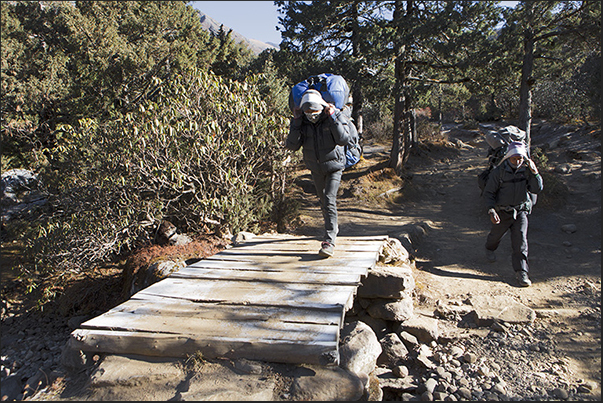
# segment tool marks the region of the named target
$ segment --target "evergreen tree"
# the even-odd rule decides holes
[[[399,172],[408,156],[412,143],[412,111],[415,95],[413,89],[417,83],[441,83],[448,84],[472,81],[471,69],[483,64],[487,54],[483,50],[495,27],[499,20],[499,14],[493,2],[458,2],[400,1],[393,2],[393,11],[391,45],[395,65],[394,110],[394,134],[390,162],[390,166]]]
[[[218,75],[234,79],[242,79],[242,73],[254,57],[253,52],[245,45],[236,43],[232,37],[232,29],[226,32],[221,24],[219,31],[214,36],[218,44],[216,57],[211,65],[213,72]]]
[[[598,1],[556,1],[542,2],[526,1],[520,3],[508,13],[503,31],[503,38],[508,49],[517,49],[516,58],[509,58],[508,63],[516,65],[521,74],[519,92],[519,127],[526,131],[528,144],[532,141],[530,134],[533,104],[533,89],[538,83],[546,85],[547,74],[549,83],[571,74],[583,65],[587,58],[598,59],[600,67],[601,3]]]
[[[2,164],[2,169],[27,166],[37,158],[37,151],[52,144],[53,132],[57,124],[67,119],[69,114],[64,102],[68,97],[72,80],[69,69],[69,46],[67,20],[72,17],[74,10],[72,6],[62,2],[53,3],[49,5],[41,2],[1,2],[1,74]]]
[[[349,1],[315,1],[311,2],[295,1],[274,1],[283,17],[278,18],[283,27],[281,47],[282,51],[301,56],[300,62],[305,64],[303,72],[294,71],[298,80],[313,75],[330,72],[341,75],[350,82],[353,99],[353,116],[360,134],[362,134],[363,122],[364,86],[369,85],[371,65],[369,61],[381,42],[374,40],[379,37],[375,29],[379,27],[372,22],[375,16],[382,7],[381,2]]]

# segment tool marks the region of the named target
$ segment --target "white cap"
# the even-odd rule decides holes
[[[524,159],[528,159],[527,151],[526,146],[523,142],[511,142],[508,147],[507,151],[503,159],[503,161],[515,155],[521,155]]]
[[[319,91],[312,89],[308,89],[303,95],[300,104],[301,109],[305,112],[309,109],[314,110],[322,110],[327,104],[322,97]]]

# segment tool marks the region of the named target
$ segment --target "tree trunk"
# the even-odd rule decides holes
[[[441,84],[439,84],[438,87],[438,122],[441,128],[443,122],[442,109],[442,91]]]
[[[363,97],[361,77],[359,76],[356,82],[353,93],[353,104],[352,117],[355,123],[360,139],[362,139],[363,127],[363,118],[362,114],[363,104]]]
[[[412,113],[410,106],[409,86],[407,77],[410,73],[409,69],[404,62],[398,59],[396,62],[396,82],[394,94],[395,98],[393,142],[390,159],[390,167],[394,168],[397,174],[400,175],[404,164],[408,158],[410,149],[412,144],[411,140],[412,128]]]
[[[393,140],[389,166],[394,169],[397,174],[401,175],[404,162],[407,160],[411,144],[411,118],[410,105],[411,103],[409,85],[410,68],[407,63],[409,56],[410,47],[407,47],[405,43],[401,43],[402,39],[397,42],[397,47],[395,65],[395,82],[394,95],[395,99],[393,133]],[[404,38],[403,31],[405,28],[403,1],[397,0],[395,4],[393,19],[393,23],[398,31],[398,38]],[[411,15],[413,8],[413,1],[406,1],[406,16]]]
[[[416,121],[416,112],[413,108],[410,112],[411,135],[411,148],[416,146],[418,142],[418,137]]]
[[[352,117],[356,126],[360,140],[363,138],[363,106],[364,100],[362,88],[363,83],[362,76],[362,72],[356,74],[356,79],[352,96],[353,98],[353,102]],[[358,15],[358,1],[353,2],[352,14],[353,27],[352,36],[352,55],[356,61],[361,57],[358,30],[359,32]],[[363,71],[363,66],[359,66],[359,71]]]
[[[531,110],[532,102],[532,87],[535,81],[532,74],[534,59],[534,34],[531,28],[527,28],[524,32],[524,54],[521,79],[520,90],[519,121],[520,129],[525,130],[526,134],[526,141],[529,151],[531,143],[531,137],[530,130],[532,118]]]
[[[411,102],[410,91],[408,84],[409,81],[405,79],[403,87],[403,124],[402,129],[403,145],[402,160],[404,164],[407,161],[410,154],[410,150],[413,144],[412,139],[413,132],[412,127],[412,111],[410,107]],[[410,72],[405,72],[406,74],[410,74]],[[396,172],[400,173],[399,171]]]
[[[399,59],[396,59],[395,64],[396,78],[394,90],[395,103],[394,108],[393,136],[392,149],[391,149],[389,166],[394,169],[397,173],[402,171],[403,163],[402,153],[403,147],[403,136],[402,123],[404,99],[404,93],[402,89],[401,78],[398,73],[401,69],[400,65],[401,63]]]

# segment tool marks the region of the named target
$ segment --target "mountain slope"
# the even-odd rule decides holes
[[[256,55],[260,53],[266,49],[278,49],[278,47],[271,44],[267,43],[254,39],[249,39],[237,32],[233,30],[232,31],[231,35],[235,42],[238,43],[244,42]],[[206,30],[216,34],[219,32],[221,24],[225,32],[227,32],[232,29],[225,25],[218,22],[206,14],[198,10],[202,27]]]

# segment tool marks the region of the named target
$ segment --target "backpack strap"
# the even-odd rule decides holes
[[[324,85],[324,89],[326,89],[326,77],[322,76],[311,76],[306,79],[306,81],[309,89],[314,89],[320,91],[320,90]]]

